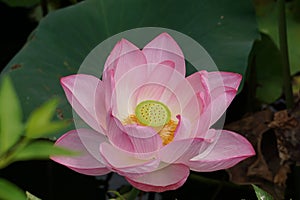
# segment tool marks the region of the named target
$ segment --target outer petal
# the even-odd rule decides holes
[[[103,79],[103,84],[105,95],[104,105],[107,111],[110,111],[112,108],[116,103],[116,101],[113,95],[114,91],[116,86],[114,76],[114,70],[107,70],[106,73],[106,77],[104,81]]]
[[[138,159],[133,156],[129,153],[121,150],[107,143],[103,143],[102,145],[101,143],[100,150],[101,154],[107,165],[111,167],[113,171],[115,171],[122,175],[126,175],[127,173],[140,174],[153,171],[159,166],[160,161],[156,159],[144,160]]]
[[[208,72],[204,70],[197,72],[187,77],[187,79],[190,83],[196,92],[209,90],[209,91],[222,86],[225,87],[229,87],[238,90],[242,77],[240,74],[229,72],[222,72],[217,71],[213,72]]]
[[[103,80],[105,80],[106,76],[106,71],[113,70],[115,71],[115,81],[119,80],[121,76],[131,69],[137,66],[147,63],[146,58],[140,49],[128,41],[124,39],[123,39],[117,43],[111,52],[109,56],[106,61],[104,68]]]
[[[66,157],[62,156],[57,156],[51,157],[51,159],[76,171],[88,175],[101,175],[111,172],[106,167],[101,160],[99,149],[98,152],[98,156],[94,149],[99,147],[99,145],[103,142],[107,141],[104,136],[89,129],[80,129],[78,130],[73,130],[68,132],[61,137],[56,141],[55,145],[62,147],[64,147],[77,152],[81,152],[79,156]],[[91,151],[94,151],[92,156]],[[83,144],[87,142],[89,144]],[[86,150],[88,146],[89,150]]]
[[[193,88],[196,93],[199,93],[200,98],[197,99],[201,100],[203,105],[202,112],[207,112],[203,115],[205,115],[205,121],[209,120],[209,126],[213,125],[224,113],[232,101],[235,96],[242,77],[238,74],[229,72],[213,72],[201,71],[190,75],[187,79]]]
[[[213,171],[230,168],[239,162],[251,156],[255,155],[255,152],[252,146],[245,138],[238,134],[230,131],[223,130],[219,130],[216,136],[216,141],[211,143],[206,149],[186,163],[192,170],[202,172],[206,172]]]
[[[127,181],[132,185],[138,189],[149,192],[153,191],[154,192],[163,192],[169,190],[174,190],[178,188],[184,184],[189,174],[189,169],[187,166],[179,164],[172,164],[153,172],[149,173],[139,176],[126,177]]]
[[[175,69],[184,76],[185,76],[185,63],[184,56],[181,50],[181,49],[176,42],[170,35],[166,33],[162,33],[145,46],[142,50],[147,59],[148,64],[149,63],[160,63],[166,60],[170,60],[174,62],[175,64]]]
[[[233,88],[233,89],[238,90],[238,88],[242,79],[242,77],[240,74],[229,72],[220,72],[214,71],[216,72],[209,72],[208,74],[208,78],[210,90],[212,90],[216,88],[221,86]]]
[[[90,126],[97,131],[103,133],[106,128],[105,116],[107,112],[104,106],[104,100],[105,102],[104,96],[103,83],[97,78],[91,75],[77,74],[78,75],[73,75],[61,78],[61,84],[65,92],[67,98],[71,105],[78,115]]]
[[[191,159],[203,152],[211,150],[209,148],[209,147],[213,148],[213,145],[211,145],[212,141],[216,138],[216,131],[212,129],[210,129],[206,134],[207,138],[186,138],[178,140],[176,140],[169,144],[163,147],[159,152],[159,157],[163,162],[170,163],[177,163],[184,164],[188,163]]]
[[[231,88],[225,87],[220,87],[211,91],[211,97],[212,99],[210,104],[209,104],[204,112],[209,112],[210,120],[210,126],[214,124],[225,112],[228,107],[236,95],[237,91],[237,90]]]
[[[209,104],[211,99],[209,87],[207,83],[208,83],[207,74],[209,74],[205,71],[202,71],[194,73],[186,78],[186,79],[194,90],[195,94],[199,94],[202,98],[203,99],[202,104],[203,107],[207,106],[207,104]],[[202,110],[203,112],[203,109]]]
[[[201,93],[197,92],[199,93],[195,93],[194,96],[191,97],[188,103],[184,106],[182,111],[182,115],[189,119],[191,123],[193,126],[197,125],[197,120],[198,120],[200,116],[202,111],[204,110],[204,105],[205,105],[202,95],[201,97]],[[198,127],[193,127],[193,129],[196,129]]]
[[[211,97],[211,101],[209,106],[208,107],[208,111],[211,112],[211,120],[210,125],[213,125],[224,113],[236,95],[238,88],[242,78],[243,77],[239,74],[228,72],[209,72],[207,75],[207,81],[208,79],[207,85],[208,85]]]
[[[171,143],[162,148],[159,152],[159,158],[160,158],[162,162],[171,163],[180,163],[184,164],[191,159],[200,153],[200,152],[203,147],[204,139],[202,138],[192,138],[188,139],[185,139],[171,142]]]

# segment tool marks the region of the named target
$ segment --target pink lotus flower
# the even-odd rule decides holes
[[[66,166],[77,172],[89,175],[103,175],[112,171],[124,176],[129,183],[140,190],[162,192],[168,190],[173,190],[183,185],[191,171],[206,172],[229,168],[246,158],[255,154],[251,145],[245,138],[234,132],[223,130],[217,130],[210,128],[221,116],[236,95],[242,77],[237,73],[200,71],[185,78],[185,62],[183,54],[180,48],[170,35],[163,33],[154,39],[141,50],[125,39],[118,42],[110,54],[105,64],[102,80],[90,75],[80,74],[68,76],[61,79],[61,84],[69,101],[76,112],[92,129],[82,128],[70,131],[57,140],[56,145],[66,147],[83,153],[79,156],[73,157],[52,157],[53,160]]]

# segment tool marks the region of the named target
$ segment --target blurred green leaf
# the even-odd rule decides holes
[[[113,199],[118,200],[126,200],[125,197],[124,197],[117,191],[112,190],[108,191],[108,192],[113,194],[117,196],[117,198],[111,199],[109,200],[115,200]]]
[[[35,159],[48,159],[50,155],[51,156],[61,156],[59,155],[71,156],[75,155],[78,153],[60,147],[54,146],[52,142],[48,141],[34,141],[26,146],[26,147],[21,150],[23,151],[18,152],[14,158],[14,161],[30,160]]]
[[[256,195],[258,199],[259,200],[273,200],[273,197],[265,191],[253,184],[252,185],[255,191]]]
[[[287,7],[286,12],[287,27],[288,45],[289,54],[291,70],[291,73],[294,74],[300,71],[300,36],[299,38],[300,32],[300,20],[294,17],[293,9],[293,4],[289,3],[286,7]],[[279,47],[277,15],[277,11],[276,2],[273,1],[269,4],[265,5],[261,5],[259,9],[265,12],[260,12],[257,18],[260,30],[264,33],[270,35],[273,40],[277,45]]]
[[[27,191],[26,192],[27,200],[41,200],[41,199],[35,196]]]
[[[58,99],[53,99],[43,104],[43,105],[32,112],[27,122],[25,130],[25,135],[30,138],[35,138],[42,137],[46,136],[50,134],[56,133],[66,127],[67,125],[66,121],[52,121],[53,115],[55,114],[56,108],[58,104]]]
[[[31,36],[28,42],[24,47],[9,63],[5,68],[5,72],[10,74],[17,86],[17,91],[20,96],[24,113],[27,117],[32,109],[54,96],[65,97],[58,80],[63,76],[77,73],[80,65],[93,48],[109,37],[126,30],[142,27],[162,27],[172,29],[190,36],[202,45],[213,58],[220,70],[237,72],[245,76],[248,56],[254,40],[259,37],[256,24],[255,17],[251,0],[236,1],[232,0],[204,0],[200,1],[188,0],[184,1],[180,0],[167,1],[155,0],[128,0],[124,1],[110,0],[87,0],[73,6],[53,12],[45,17]],[[72,117],[71,109],[65,99],[60,106],[62,116],[68,119]],[[104,66],[99,66],[99,75]],[[200,70],[202,66],[193,66]]]
[[[2,80],[2,82],[0,88],[0,155],[6,151],[16,143],[16,142],[20,137],[22,133],[23,129],[22,117],[22,113],[19,101],[9,77],[5,76]]]
[[[296,96],[300,94],[300,75],[295,76],[293,78],[293,82],[292,80],[293,84],[292,82],[293,90],[293,94]]]
[[[254,71],[256,79],[255,82],[256,86],[256,98],[265,103],[270,103],[274,102],[278,98],[279,98],[282,93],[283,80],[282,75],[282,63],[281,56],[279,50],[276,45],[268,35],[262,33],[261,40],[257,40],[254,45],[253,50],[252,57],[254,66],[250,67],[255,67]]]
[[[12,183],[4,179],[0,178],[0,199],[3,200],[26,200],[26,198],[25,194],[22,190]]]
[[[0,0],[0,2],[2,2],[8,5],[8,6],[15,7],[28,7],[26,8],[32,7],[36,5],[41,1],[39,0]]]

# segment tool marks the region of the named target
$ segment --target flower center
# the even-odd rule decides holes
[[[164,104],[160,102],[152,100],[147,100],[138,104],[135,110],[135,114],[132,114],[127,117],[123,122],[123,124],[137,124],[145,126],[150,126],[154,128],[157,132],[161,138],[162,140],[163,145],[166,145],[173,141],[175,132],[178,124],[175,120],[171,120],[171,113],[168,107]]]
[[[158,101],[151,100],[148,100],[140,102],[136,107],[135,112],[138,121],[143,125],[155,127],[161,127],[168,123],[170,121],[171,117],[171,113],[168,107],[162,103]]]

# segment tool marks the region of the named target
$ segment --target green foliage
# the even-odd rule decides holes
[[[56,132],[66,127],[66,123],[64,121],[52,122],[52,118],[58,103],[57,99],[51,100],[32,112],[26,126],[25,131],[24,128],[25,126],[22,121],[22,113],[18,98],[9,77],[3,76],[0,88],[0,169],[5,167],[15,161],[34,159],[47,159],[53,155],[74,155],[74,152],[61,148],[53,146],[53,142],[36,140],[36,138],[48,135],[49,133]],[[0,178],[0,199],[11,200],[19,200],[26,199],[25,193],[20,190],[17,186],[5,180]],[[35,200],[39,199],[28,193],[27,194],[27,199]],[[24,130],[25,134],[23,134]]]
[[[52,155],[63,155],[70,156],[75,155],[75,153],[63,148],[58,147],[54,146],[52,142],[48,141],[35,141],[30,143],[25,147],[14,157],[14,161],[20,161],[38,159],[47,159]]]
[[[26,192],[27,200],[40,200],[42,199],[38,198],[27,191]]]
[[[111,190],[107,192],[114,194],[116,197],[117,198],[112,198],[109,200],[135,200],[139,194],[140,192],[141,191],[135,188],[133,186],[132,189],[129,191],[122,193],[122,194],[117,191]]]
[[[282,77],[282,62],[280,52],[276,45],[270,37],[265,34],[261,34],[261,40],[257,40],[254,44],[253,50],[250,57],[252,65],[250,67],[250,73],[256,74],[251,77],[256,80],[249,80],[251,87],[255,87],[256,91],[256,98],[265,103],[271,103],[275,101],[282,93],[283,80]]]
[[[33,111],[30,115],[25,129],[25,133],[26,137],[33,138],[43,137],[62,129],[66,127],[67,124],[66,121],[58,121],[52,122],[52,118],[55,113],[56,108],[58,104],[58,99],[52,99],[40,107]]]
[[[114,0],[88,0],[70,7],[53,12],[45,17],[31,36],[30,40],[5,68],[5,72],[10,74],[15,84],[22,103],[24,115],[28,116],[31,110],[54,96],[58,96],[65,99],[64,93],[59,84],[60,77],[76,73],[83,60],[93,48],[108,37],[126,30],[142,27],[166,27],[184,33],[196,40],[210,53],[220,70],[237,72],[245,75],[248,56],[253,42],[258,36],[251,0],[236,1],[232,0],[219,1],[215,0],[194,1],[190,0],[185,1],[137,0],[118,1]],[[68,119],[72,117],[71,107],[64,100],[60,106],[64,118]],[[193,66],[199,69],[204,66]],[[101,74],[101,65],[98,73]]]
[[[15,185],[8,181],[4,179],[0,178],[0,199],[5,200],[26,200],[26,197],[24,192]]]
[[[286,11],[287,26],[288,44],[289,54],[291,69],[291,73],[294,74],[300,71],[300,36],[299,38],[300,33],[300,29],[299,10],[299,3],[292,3],[288,4]],[[276,2],[271,1],[269,4],[260,6],[259,8],[258,16],[257,20],[259,25],[260,30],[264,33],[270,35],[273,40],[279,47],[278,30],[277,20],[278,21],[277,15]]]
[[[108,191],[108,192],[113,194],[116,195],[116,198],[110,199],[111,200],[126,200],[125,197],[124,197],[117,191],[110,190],[112,191]]]
[[[255,191],[256,195],[258,199],[259,200],[273,200],[273,197],[265,191],[255,185],[252,184],[253,188]]]
[[[20,104],[17,96],[14,90],[11,82],[9,78],[8,77],[4,77],[1,84],[0,89],[0,155],[4,152],[8,150],[10,148],[15,144],[22,134],[23,130],[22,115]]]
[[[53,147],[53,143],[48,141],[34,141],[33,139],[46,136],[53,132],[56,133],[67,126],[66,121],[52,121],[52,118],[55,112],[58,101],[57,99],[50,100],[43,105],[32,112],[25,126],[22,121],[22,114],[18,99],[9,77],[5,76],[2,80],[2,83],[0,87],[0,160],[0,168],[3,168],[12,162],[17,160],[40,159],[49,158],[50,155],[68,155],[71,153],[64,149]],[[26,134],[23,134],[24,130]]]
[[[36,5],[41,1],[39,0],[0,0],[2,2],[8,5],[8,6],[15,7],[32,7]]]

